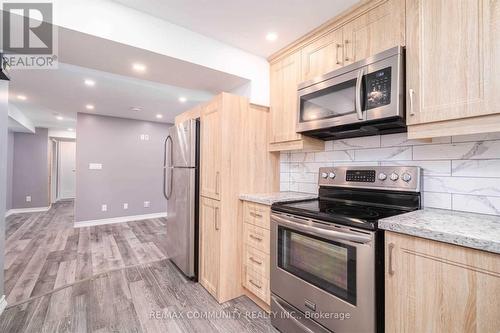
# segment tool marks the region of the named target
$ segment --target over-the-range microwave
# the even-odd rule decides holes
[[[387,50],[366,59],[354,63],[299,85],[298,92],[297,132],[325,140],[402,132],[406,131],[405,119],[404,68],[404,49],[399,46]]]

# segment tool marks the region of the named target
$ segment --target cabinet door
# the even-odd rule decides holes
[[[346,65],[366,58],[392,47],[405,44],[404,12],[404,0],[387,0],[350,22],[343,29],[345,54],[344,63]]]
[[[498,312],[500,308],[500,255],[466,248],[449,244],[394,233],[386,232],[385,247],[386,262],[385,285],[385,326],[387,332],[500,332],[500,317]]]
[[[207,197],[219,200],[220,198],[220,187],[221,181],[220,177],[221,165],[221,149],[222,141],[221,136],[222,126],[221,122],[222,106],[219,99],[216,100],[203,108],[201,115],[201,187],[200,191],[201,195]]]
[[[407,40],[407,121],[409,125],[472,117],[499,112],[500,64],[500,2],[488,0],[455,0],[451,6],[448,0],[406,0]]]
[[[272,126],[271,142],[275,143],[279,142],[283,142],[300,139],[300,135],[296,133],[297,113],[297,89],[301,74],[300,72],[301,54],[299,51],[283,59],[271,64],[270,68],[271,74],[270,80],[271,88],[271,104]]]
[[[199,279],[201,284],[218,300],[220,268],[220,201],[201,197],[200,206],[200,265],[200,275]]]
[[[302,81],[306,81],[339,68],[343,66],[343,40],[342,29],[338,29],[327,34],[313,42],[302,49]]]

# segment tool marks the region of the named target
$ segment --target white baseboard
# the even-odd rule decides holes
[[[144,220],[149,219],[162,218],[167,217],[167,213],[165,212],[163,213],[158,213],[139,215],[110,218],[105,219],[91,220],[75,222],[74,227],[77,228],[94,226],[101,225],[121,223]]]
[[[4,294],[0,299],[0,315],[1,315],[7,306],[7,302],[6,297]]]
[[[47,211],[52,207],[50,206],[46,207],[42,207],[26,208],[15,209],[11,209],[6,212],[5,217],[7,217],[14,214],[31,213],[39,212],[43,212]]]

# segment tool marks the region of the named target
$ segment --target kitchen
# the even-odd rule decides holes
[[[183,286],[179,296],[170,282],[163,284],[169,296],[202,299],[207,311],[237,305],[235,312],[251,309],[260,313],[258,321],[247,317],[242,325],[249,331],[284,332],[499,332],[500,324],[500,109],[500,2],[472,0],[366,0],[349,2],[344,8],[267,56],[268,85],[219,93],[177,115],[162,145],[163,194],[167,205],[165,249],[179,275],[172,274]],[[196,301],[178,302],[160,313],[185,313]],[[215,331],[236,331],[231,318],[212,322]],[[269,94],[269,103],[254,97],[259,88]],[[141,315],[160,309],[147,307]]]

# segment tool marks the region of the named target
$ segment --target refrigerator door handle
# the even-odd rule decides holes
[[[165,141],[164,146],[164,156],[163,175],[164,179],[163,180],[163,192],[166,199],[169,200],[171,196],[172,192],[172,185],[173,167],[174,166],[170,165],[167,166],[167,147],[169,142],[170,142],[170,146],[168,150],[170,157],[170,163],[172,163],[173,156],[173,152],[172,148],[173,142],[171,136],[168,136]],[[167,168],[170,173],[170,181],[168,182],[168,186],[167,185]],[[168,187],[168,193],[167,192],[167,187]]]

